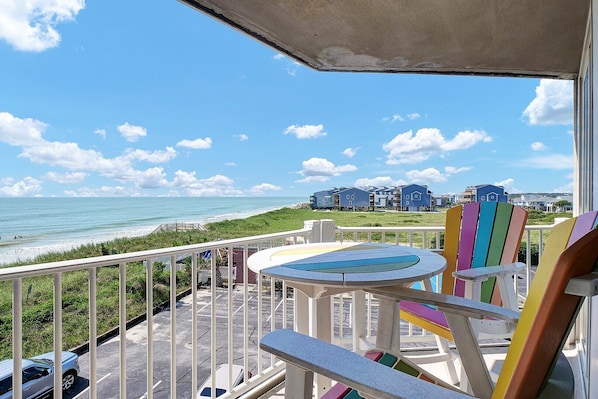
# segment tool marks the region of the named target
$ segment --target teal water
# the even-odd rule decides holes
[[[147,234],[163,223],[189,222],[205,224],[217,220],[241,218],[288,206],[308,202],[310,198],[296,197],[165,197],[105,198],[0,198],[0,264],[30,259],[40,254],[56,250],[67,250],[85,243],[103,242],[118,237],[129,237]]]

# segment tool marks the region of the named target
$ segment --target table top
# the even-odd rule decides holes
[[[332,287],[371,287],[395,285],[421,281],[438,274],[446,268],[446,261],[444,257],[431,251],[391,244],[348,242],[334,242],[328,243],[302,244],[278,247],[256,252],[248,258],[248,266],[252,271],[260,273],[292,283],[308,284]]]

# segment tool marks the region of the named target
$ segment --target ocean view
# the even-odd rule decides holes
[[[68,250],[83,244],[104,242],[119,237],[130,237],[148,234],[161,224],[181,222],[204,224],[220,220],[242,218],[281,208],[308,202],[309,197],[146,197],[108,198],[0,198],[0,265],[20,260],[26,260],[47,252]]]

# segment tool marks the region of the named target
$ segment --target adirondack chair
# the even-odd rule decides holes
[[[584,297],[598,295],[598,231],[595,227],[597,212],[591,212],[556,225],[550,234],[523,308],[521,312],[465,298],[403,287],[368,289],[376,295],[388,296],[397,300],[409,300],[433,305],[445,313],[466,371],[470,379],[473,393],[478,398],[572,398],[574,386],[571,365],[561,352],[580,309]],[[312,398],[313,373],[323,374],[358,391],[360,395],[370,398],[466,398],[471,396],[427,382],[433,380],[434,376],[419,379],[340,347],[288,330],[277,330],[261,338],[260,347],[287,362],[285,393],[286,398]],[[511,343],[496,383],[486,366],[471,321],[489,316],[516,324]]]
[[[522,208],[505,203],[487,202],[475,202],[451,208],[446,213],[443,256],[447,259],[447,267],[442,276],[441,292],[448,295],[454,295],[503,306],[514,310],[518,309],[517,296],[514,288],[513,279],[517,272],[525,269],[525,264],[516,262],[522,237],[527,220],[527,212]],[[438,356],[426,356],[414,361],[419,363],[445,361],[450,382],[454,384],[458,382],[458,378],[454,363],[455,357],[449,349],[449,342],[454,340],[446,318],[443,313],[427,305],[404,300],[400,304],[400,317],[434,334],[439,350]],[[478,321],[476,328],[479,334],[490,334],[496,337],[510,337],[511,327],[509,323],[487,319],[483,319]],[[498,270],[491,266],[511,265]]]

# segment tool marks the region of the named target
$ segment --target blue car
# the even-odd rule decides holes
[[[22,360],[22,393],[23,399],[36,398],[44,396],[53,390],[54,378],[54,352],[49,352],[31,358]],[[62,352],[62,390],[68,390],[73,386],[80,371],[78,361],[78,355],[72,352]],[[0,361],[0,399],[7,399],[13,397],[13,374],[13,359]]]

